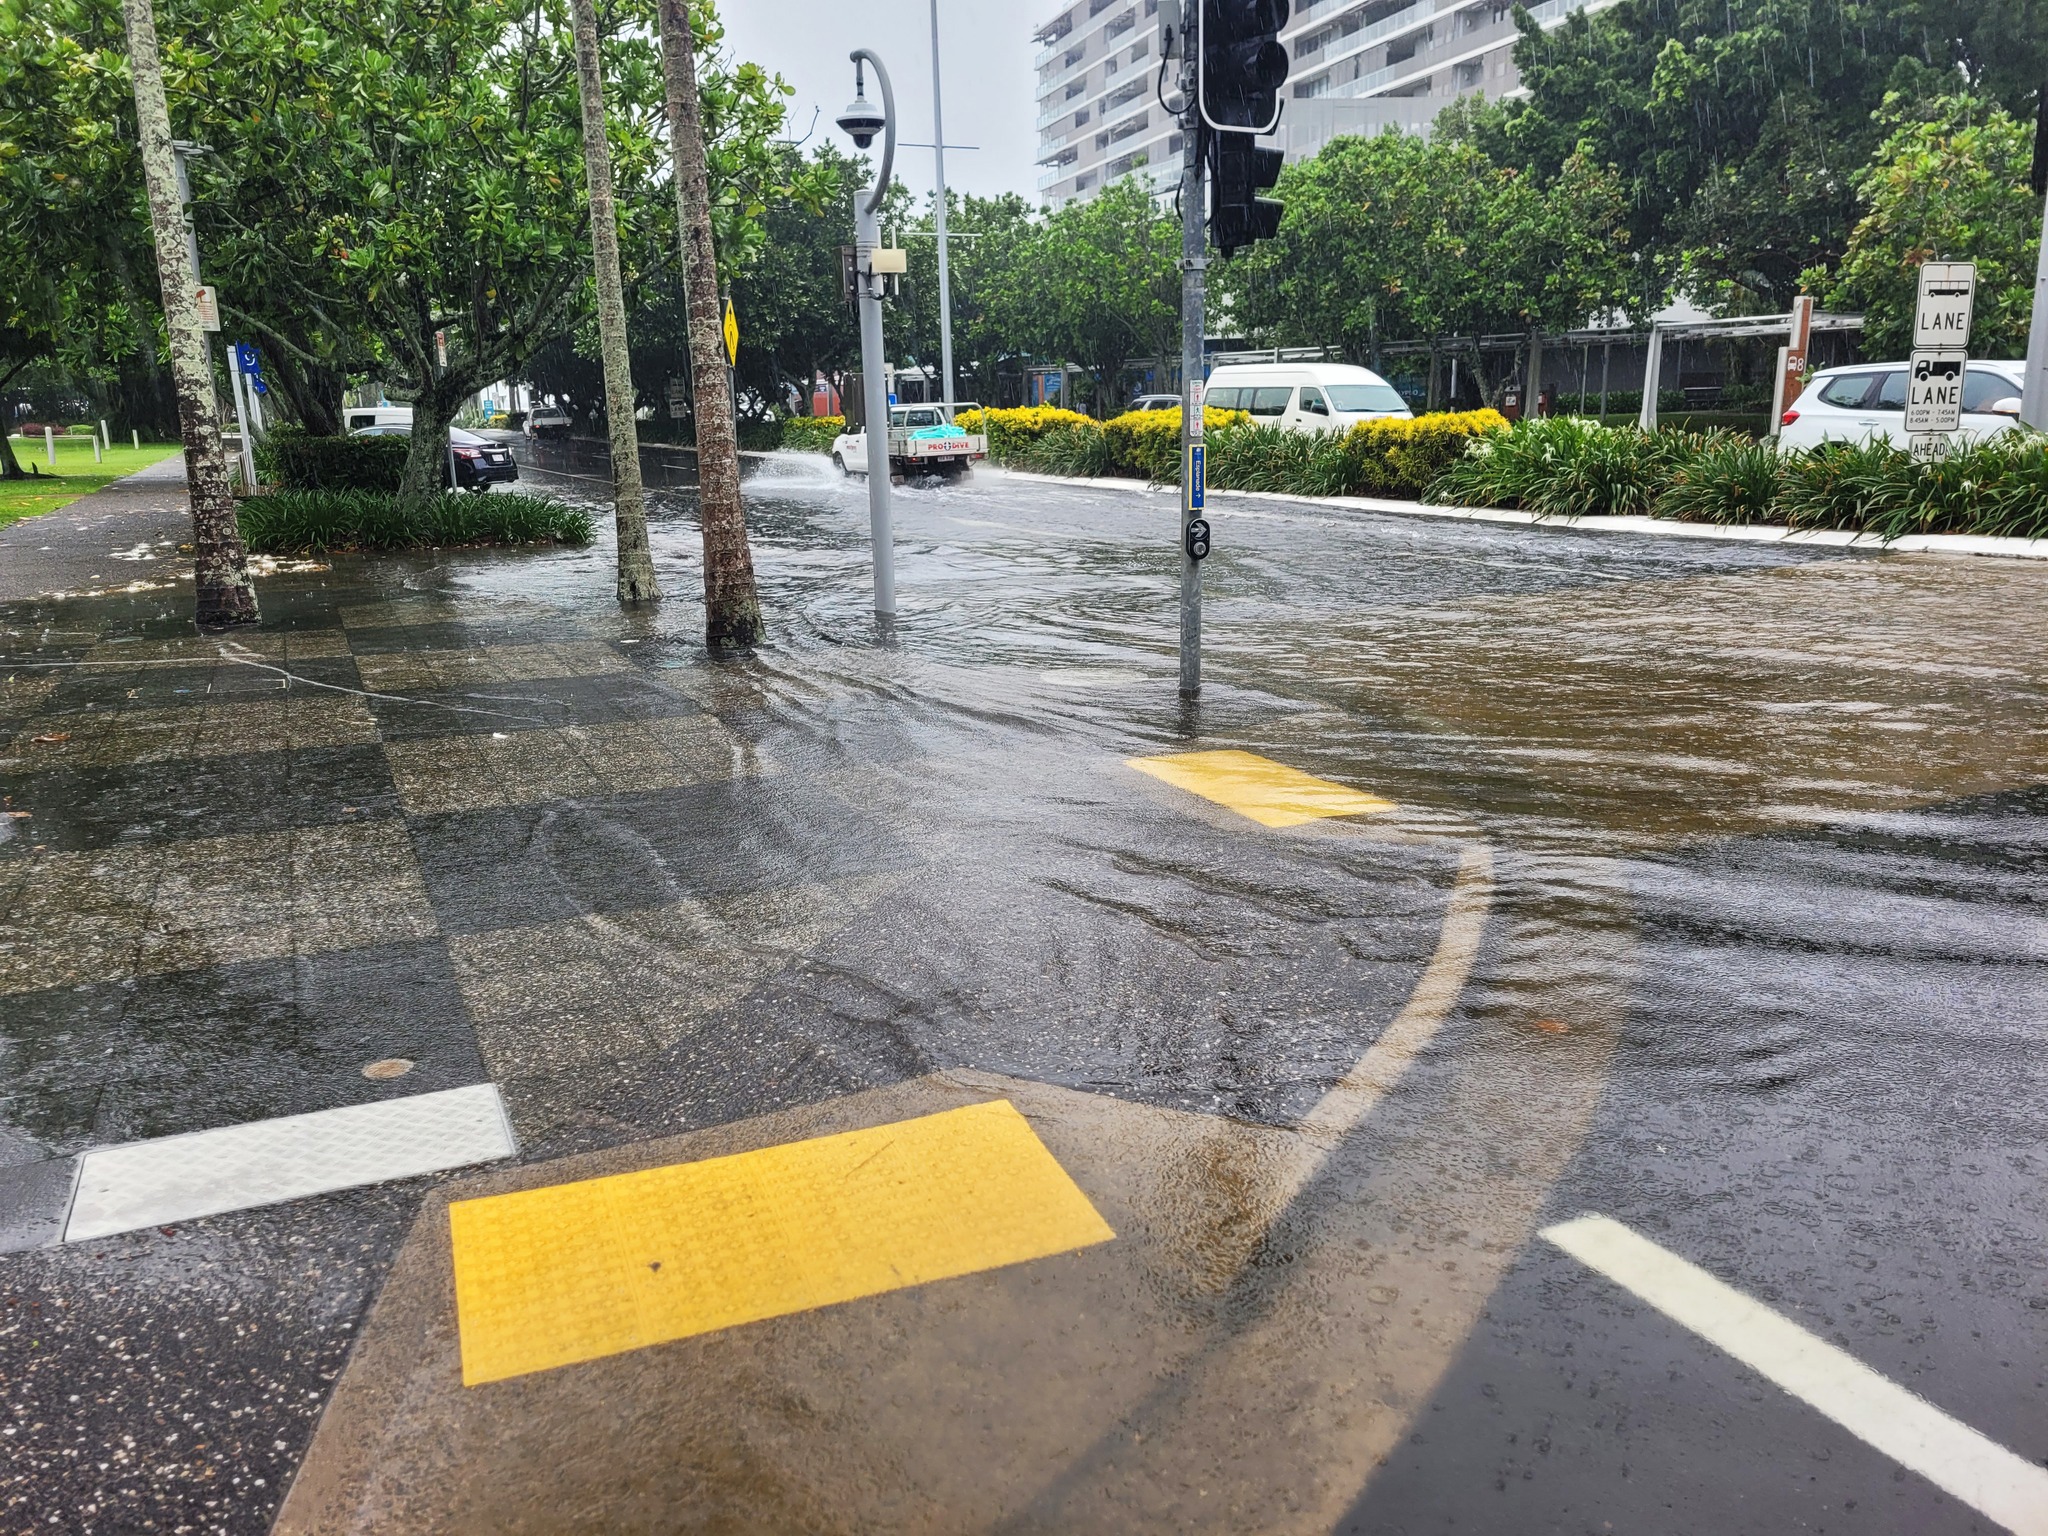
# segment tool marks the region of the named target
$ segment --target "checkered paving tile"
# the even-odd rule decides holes
[[[650,670],[589,622],[544,605],[376,595],[310,583],[265,590],[266,627],[220,639],[197,635],[142,597],[68,602],[59,615],[0,610],[0,1169],[25,1167],[106,1146],[513,1079],[541,1126],[563,1078],[609,1082],[665,1049],[870,900],[889,879],[838,872],[810,852],[844,807],[838,800],[781,807],[754,844],[719,856],[717,838],[776,777],[752,730],[722,720],[702,679]],[[399,1078],[366,1079],[363,1066],[387,1058],[413,1063]]]

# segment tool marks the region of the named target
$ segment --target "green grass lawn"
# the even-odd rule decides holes
[[[42,439],[8,439],[16,461],[26,471],[32,467],[41,473],[21,481],[0,481],[0,526],[56,509],[119,478],[182,451],[178,444],[146,444],[138,449],[117,442],[106,451],[104,462],[94,462],[90,437],[57,437],[55,470],[51,469]]]

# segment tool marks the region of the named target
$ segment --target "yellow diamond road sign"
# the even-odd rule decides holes
[[[739,340],[739,329],[736,312],[730,299],[725,304],[723,327],[723,337],[730,364],[736,365]]]

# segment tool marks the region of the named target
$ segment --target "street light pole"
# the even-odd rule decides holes
[[[938,26],[938,0],[930,0],[933,91],[933,111],[936,194],[935,209],[935,228],[937,251],[938,292],[943,399],[950,417],[955,400],[955,391],[951,325],[947,219],[947,185],[944,166],[944,137],[941,101],[941,73]]]
[[[884,618],[896,614],[890,496],[889,409],[886,380],[880,278],[873,271],[873,255],[880,243],[879,214],[890,184],[896,135],[893,92],[885,67],[873,51],[862,47],[848,55],[856,65],[856,99],[837,120],[859,148],[865,149],[879,132],[884,147],[873,185],[856,206],[856,296],[861,340],[867,471],[871,527],[875,612]],[[882,100],[879,113],[865,100],[863,66],[873,64]]]

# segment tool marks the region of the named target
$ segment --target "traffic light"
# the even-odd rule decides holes
[[[1254,241],[1272,238],[1278,231],[1284,207],[1280,201],[1256,195],[1276,184],[1285,158],[1280,150],[1258,146],[1250,132],[1222,132],[1211,135],[1212,178],[1211,239],[1225,257]]]
[[[1280,151],[1257,146],[1255,135],[1274,131],[1280,118],[1279,93],[1288,75],[1288,55],[1276,36],[1289,17],[1289,0],[1202,0],[1201,56],[1198,77],[1198,104],[1212,187],[1210,229],[1213,242],[1224,255],[1277,232],[1282,213],[1281,202],[1257,195],[1276,184],[1284,158]]]
[[[1289,17],[1289,0],[1198,0],[1202,7],[1198,92],[1202,119],[1212,130],[1243,129],[1269,134],[1278,126],[1279,93],[1288,75],[1288,54],[1276,36]]]

